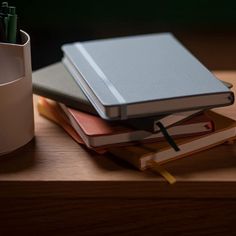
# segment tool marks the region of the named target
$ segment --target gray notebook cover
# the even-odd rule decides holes
[[[46,97],[51,99],[65,104],[70,107],[77,109],[94,114],[98,114],[91,104],[85,96],[80,88],[76,83],[70,74],[63,65],[62,63],[56,63],[41,69],[34,71],[32,78],[33,88],[33,92],[38,95]]]
[[[156,34],[100,40],[63,45],[62,49],[66,58],[75,68],[91,90],[89,92],[84,90],[90,101],[94,104],[89,93],[94,93],[99,102],[105,107],[117,107],[122,109],[132,104],[144,104],[148,102],[161,101],[165,100],[172,102],[177,98],[200,97],[203,95],[208,96],[208,95],[226,93],[232,98],[227,101],[223,101],[222,104],[211,104],[211,106],[227,105],[233,103],[233,96],[229,89],[216,79],[212,73],[210,72],[169,33]],[[174,111],[180,111],[181,107]],[[202,104],[198,104],[199,109]],[[100,111],[100,115],[105,115]],[[156,113],[158,114],[158,105]],[[173,112],[171,110],[166,112]]]

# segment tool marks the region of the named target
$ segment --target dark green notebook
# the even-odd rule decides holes
[[[70,107],[94,114],[97,114],[96,110],[95,110],[73,78],[63,65],[63,64],[59,62],[43,68],[33,72],[32,81],[33,79],[33,93],[42,96],[49,98],[58,102],[64,103],[66,105]]]

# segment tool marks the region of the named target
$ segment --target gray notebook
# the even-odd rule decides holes
[[[62,49],[64,53],[64,57],[63,62],[84,92],[87,97],[102,117],[106,119],[123,119],[161,114],[165,114],[182,111],[201,109],[206,109],[214,107],[229,105],[233,103],[234,99],[233,93],[219,81],[186,49],[169,33],[156,34],[99,40],[63,45]]]
[[[62,63],[56,63],[49,66],[40,69],[34,72],[32,78],[33,88],[33,92],[38,95],[46,97],[51,99],[65,104],[70,107],[77,109],[94,114],[97,114],[96,110],[93,107],[74,80],[70,74],[63,65]]]

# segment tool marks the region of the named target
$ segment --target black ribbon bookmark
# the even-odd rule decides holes
[[[167,141],[170,145],[175,151],[180,151],[180,149],[177,145],[174,140],[169,134],[166,129],[161,122],[157,122],[156,124],[157,124],[160,129],[160,130],[166,139]]]

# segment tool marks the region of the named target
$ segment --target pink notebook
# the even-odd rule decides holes
[[[161,132],[156,133],[152,133],[144,130],[139,130],[117,122],[110,122],[103,119],[99,117],[83,112],[66,107],[64,104],[60,104],[62,108],[70,120],[72,125],[76,131],[80,136],[88,147],[105,147],[111,145],[122,145],[126,144],[130,142],[151,142],[163,140],[165,138]],[[167,130],[170,135],[174,138],[192,136],[200,135],[208,133],[213,131],[214,129],[213,121],[209,117],[203,113],[202,113],[195,116],[190,119],[169,127]]]

